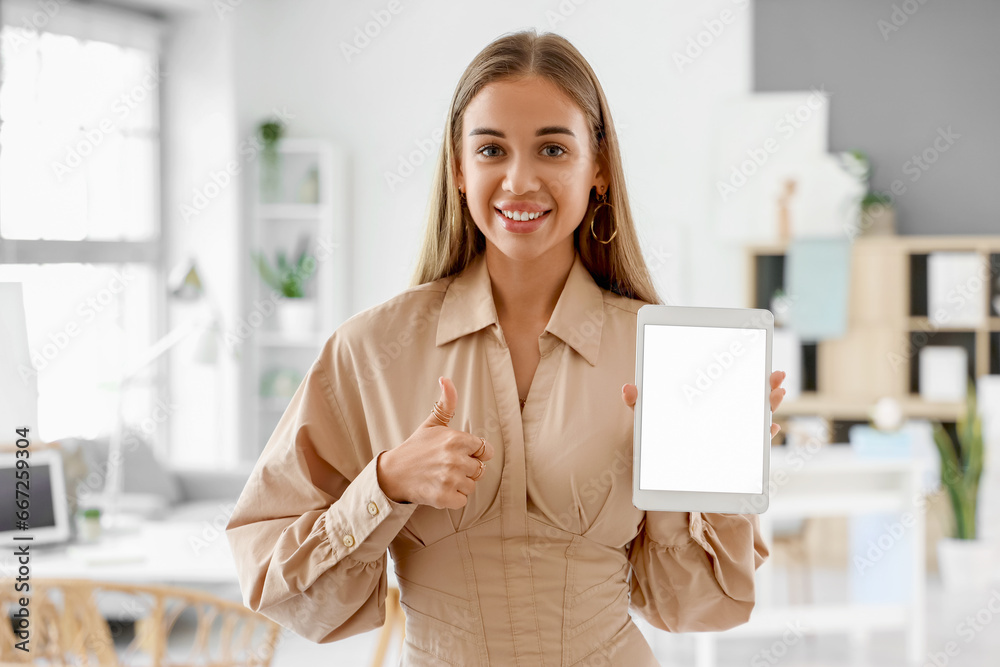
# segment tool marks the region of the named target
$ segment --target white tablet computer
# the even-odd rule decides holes
[[[771,414],[769,404],[773,315],[766,309],[749,309],[644,305],[638,311],[635,383],[639,391],[634,413],[633,505],[639,509],[658,511],[697,511],[727,513],[761,513],[767,510]]]

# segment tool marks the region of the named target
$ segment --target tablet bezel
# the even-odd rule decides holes
[[[758,514],[766,512],[769,502],[768,489],[772,415],[769,402],[774,317],[770,310],[760,309],[673,306],[647,303],[638,309],[637,318],[635,384],[639,391],[634,412],[633,459],[633,507],[649,511],[692,511],[725,513]],[[762,490],[761,494],[747,493],[703,492],[640,489],[641,433],[643,402],[642,376],[644,333],[646,324],[730,328],[764,328],[766,333],[765,354],[765,370],[762,395]]]

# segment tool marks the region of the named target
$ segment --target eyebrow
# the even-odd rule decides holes
[[[568,128],[563,126],[546,126],[537,130],[535,134],[536,137],[555,134],[565,134],[576,138],[575,133]],[[490,135],[502,138],[506,138],[505,134],[498,130],[490,128],[475,128],[469,134],[469,136],[484,135]]]

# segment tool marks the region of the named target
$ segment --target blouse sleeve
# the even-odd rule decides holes
[[[632,569],[630,606],[654,627],[671,632],[722,631],[747,622],[755,603],[754,573],[769,556],[769,549],[761,537],[758,514],[741,514],[646,511],[639,532],[629,545],[628,553]]]
[[[367,430],[355,438],[348,424],[364,422],[359,418],[350,423],[334,388],[342,389],[347,397],[344,407],[355,404],[356,392],[348,391],[352,379],[347,376],[332,381],[321,356],[303,379],[262,452],[226,526],[226,535],[234,558],[244,605],[315,643],[328,643],[382,626],[385,618],[387,548],[418,505],[391,501],[380,487]]]

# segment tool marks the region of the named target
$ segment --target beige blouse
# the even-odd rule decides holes
[[[406,620],[402,665],[650,665],[659,664],[629,614],[630,608],[655,627],[672,632],[723,630],[747,622],[755,603],[754,574],[770,553],[760,534],[757,515],[642,511],[631,504],[633,412],[621,399],[622,384],[634,381],[637,310],[643,303],[598,287],[578,254],[546,328],[538,338],[541,355],[522,413],[509,352],[497,317],[485,257],[480,255],[463,272],[412,288],[347,320],[329,337],[267,443],[225,528],[240,579],[244,604],[313,642],[328,643],[382,626],[385,616],[387,548],[392,554]],[[375,455],[403,443],[429,415],[440,393],[439,375],[453,379],[459,400],[449,427],[486,438],[496,450],[464,508],[453,510],[390,501],[378,485]]]

